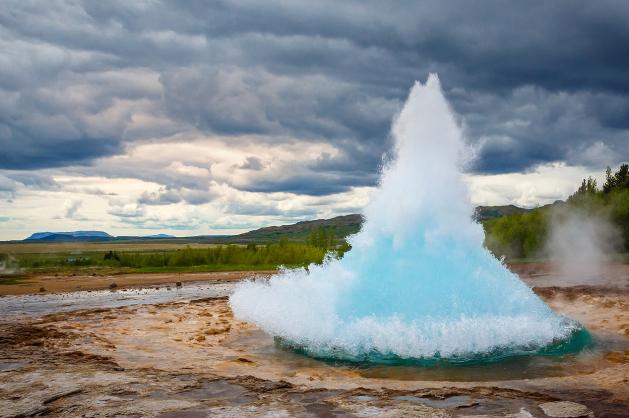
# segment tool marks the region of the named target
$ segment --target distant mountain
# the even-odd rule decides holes
[[[479,221],[483,221],[491,219],[500,218],[500,217],[529,212],[532,209],[521,208],[514,205],[505,205],[503,206],[477,206],[475,213],[475,219]]]
[[[24,240],[27,241],[64,241],[87,240],[101,240],[114,238],[109,234],[102,231],[74,231],[70,232],[36,232]]]
[[[38,232],[33,234],[23,241],[43,241],[47,242],[54,241],[103,241],[122,240],[126,241],[131,240],[154,239],[163,239],[176,238],[174,236],[162,233],[158,234],[143,236],[123,236],[115,237],[103,231],[74,231],[70,232]]]
[[[225,243],[263,243],[276,242],[283,238],[293,241],[306,241],[311,232],[321,227],[328,228],[333,227],[335,236],[340,239],[353,234],[359,231],[363,221],[362,215],[356,214],[351,214],[332,218],[298,222],[294,224],[264,227],[237,235],[213,236],[176,237],[166,234],[157,234],[145,236],[120,236],[114,237],[103,231],[48,232],[38,232],[29,237],[24,241],[138,241],[154,239],[166,240],[175,243],[213,243],[218,244]],[[511,205],[503,206],[480,206],[476,208],[475,217],[478,221],[483,221],[521,213],[525,213],[531,210]],[[547,207],[560,204],[564,202],[555,202]]]

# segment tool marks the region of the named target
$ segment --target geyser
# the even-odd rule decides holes
[[[240,284],[229,300],[237,318],[251,322],[290,345],[312,355],[352,360],[385,361],[392,359],[467,359],[544,351],[556,344],[567,346],[581,331],[579,324],[556,314],[483,246],[484,233],[482,227],[472,220],[473,210],[460,170],[461,158],[467,155],[460,130],[443,95],[437,75],[430,75],[426,84],[415,83],[405,105],[393,123],[392,132],[395,142],[394,160],[383,169],[379,186],[364,212],[365,222],[360,232],[351,238],[352,250],[340,260],[330,259],[323,265],[285,271],[267,281],[251,281]]]

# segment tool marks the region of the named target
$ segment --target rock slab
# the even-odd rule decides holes
[[[560,401],[558,402],[549,402],[540,404],[539,406],[547,416],[555,418],[572,418],[589,417],[594,418],[594,415],[592,411],[584,405],[568,401]]]

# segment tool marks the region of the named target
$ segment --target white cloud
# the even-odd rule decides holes
[[[570,166],[560,163],[542,165],[530,172],[489,175],[472,175],[466,176],[470,189],[472,201],[477,205],[502,205],[511,204],[529,208],[550,203],[559,200],[564,200],[577,189],[583,179],[590,176],[596,179],[600,185],[604,178],[604,173],[586,168],[582,166]]]
[[[353,187],[343,192],[320,196],[268,191],[264,192],[246,191],[247,187],[266,179],[289,178],[303,173],[324,154],[338,152],[326,143],[285,142],[281,144],[265,143],[257,138],[239,137],[237,147],[219,137],[188,137],[184,142],[168,141],[135,144],[125,155],[101,159],[88,169],[79,167],[61,170],[48,169],[30,172],[39,179],[48,181],[30,181],[29,187],[0,174],[1,186],[12,194],[12,201],[0,203],[0,215],[11,219],[3,222],[2,239],[21,238],[39,230],[101,229],[116,235],[146,234],[147,230],[183,235],[238,233],[261,226],[290,223],[305,219],[324,218],[361,211],[374,189],[370,187]],[[532,207],[567,198],[588,175],[603,181],[603,171],[557,163],[539,166],[531,172],[491,175],[466,175],[473,203],[479,205],[513,204],[524,207]],[[253,157],[262,162],[255,171],[242,165]],[[53,213],[41,211],[43,207],[61,208],[62,217]],[[44,190],[50,184],[56,185],[50,190]]]

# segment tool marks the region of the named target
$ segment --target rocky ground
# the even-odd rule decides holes
[[[0,323],[0,417],[50,416],[121,417],[286,417],[290,416],[335,417],[339,416],[386,417],[428,416],[435,417],[490,416],[531,417],[625,417],[629,415],[629,306],[627,286],[629,266],[618,267],[619,280],[591,285],[561,282],[539,267],[518,271],[554,309],[582,322],[597,339],[596,349],[565,359],[521,361],[467,369],[423,370],[415,368],[363,368],[325,363],[282,350],[272,339],[251,325],[234,319],[225,298],[219,298],[57,313],[41,317],[6,319]]]

